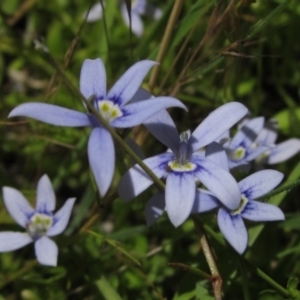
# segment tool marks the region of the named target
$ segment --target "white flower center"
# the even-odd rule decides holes
[[[234,216],[239,214],[242,213],[245,207],[249,200],[248,199],[243,193],[242,195],[241,202],[239,207],[236,209],[232,211],[231,210],[231,215]]]
[[[117,118],[122,116],[123,114],[118,105],[113,103],[111,100],[102,100],[98,101],[98,108],[100,113],[108,122],[112,121]]]
[[[28,234],[35,240],[36,239],[46,234],[48,230],[52,225],[53,224],[53,220],[52,216],[51,216],[44,214],[39,213],[35,213],[31,218],[29,223],[26,226]]]
[[[244,147],[240,146],[239,147],[234,150],[235,151],[230,151],[229,156],[230,159],[234,161],[238,161],[243,159],[246,155],[246,149]]]

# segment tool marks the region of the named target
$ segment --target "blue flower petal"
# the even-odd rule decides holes
[[[117,104],[121,106],[125,105],[134,96],[148,72],[149,72],[150,68],[157,64],[156,62],[148,60],[144,60],[134,64],[133,66],[128,69],[114,85],[108,93],[106,98],[113,101]]]
[[[205,190],[201,189],[196,189],[196,193],[194,202],[193,207],[191,213],[201,213],[209,211],[219,206],[219,203],[216,197],[209,192]]]
[[[224,132],[230,128],[235,124],[243,117],[247,114],[248,110],[243,104],[236,102],[231,102],[223,105],[209,114],[199,126],[195,130],[192,134],[191,139],[191,144],[193,151],[195,151],[209,144],[221,136]]]
[[[258,146],[258,147],[252,150],[252,149],[250,150],[248,154],[245,158],[246,160],[250,162],[251,161],[257,158],[264,153],[270,149],[270,147],[266,146]]]
[[[102,127],[98,127],[93,129],[88,142],[88,153],[89,163],[91,167],[99,192],[102,197],[106,194],[109,188],[113,178],[115,167],[115,152],[113,140],[111,134],[107,130]]]
[[[76,198],[69,198],[65,203],[62,208],[58,211],[57,211],[53,217],[53,224],[51,228],[47,231],[47,236],[54,236],[59,234],[63,232],[65,229],[69,221],[73,206],[75,202]]]
[[[127,128],[132,127],[138,125],[163,109],[171,107],[178,107],[186,109],[185,105],[177,99],[170,97],[158,97],[151,99],[133,103],[128,105],[122,109],[124,115],[115,119],[111,122],[111,126],[119,128]]]
[[[281,143],[277,144],[275,148],[271,149],[270,154],[267,161],[268,164],[276,164],[284,161],[287,160],[296,154],[300,151],[300,140],[295,138],[294,139],[290,139]]]
[[[205,154],[206,158],[223,168],[225,171],[229,172],[229,167],[227,155],[224,149],[219,143],[215,142],[213,142],[207,146],[206,152]]]
[[[236,161],[238,162],[231,160],[228,161],[228,162],[230,170],[238,170],[243,172],[248,173],[250,169],[250,163],[243,159],[244,160]]]
[[[264,145],[269,145],[269,146],[274,144],[277,138],[278,134],[277,135],[278,126],[277,121],[274,119],[270,119],[264,123],[264,127],[260,132],[256,140],[257,143]]]
[[[36,211],[43,213],[49,214],[50,213],[55,209],[55,200],[56,200],[54,191],[53,190],[52,185],[47,175],[45,173],[40,179],[38,183],[37,190],[37,196]]]
[[[246,149],[251,148],[251,146],[254,142],[263,128],[264,124],[264,117],[258,117],[253,119],[248,122],[243,126],[241,128],[237,133],[232,140],[230,144],[230,149],[234,149],[238,147],[242,144]]]
[[[167,111],[163,109],[158,112],[149,118],[145,121],[143,123],[146,127],[155,137],[157,139],[162,143],[172,150],[173,153],[177,153],[179,146],[180,140],[178,132],[176,127],[171,117]]]
[[[33,241],[30,236],[26,233],[12,232],[1,232],[0,235],[0,252],[6,252],[15,250],[27,245]]]
[[[262,196],[266,194],[275,188],[282,180],[284,176],[282,173],[274,170],[263,170],[252,174],[244,179],[238,183],[241,193],[246,195],[245,196],[249,199],[255,199]]]
[[[233,176],[228,172],[223,169],[223,168],[212,162],[206,158],[201,159],[198,157],[195,159],[192,155],[192,162],[197,164],[198,167],[194,174],[203,184],[207,189],[215,195],[218,200],[222,202],[225,206],[231,209],[235,209],[238,207],[241,200],[241,194],[237,183]]]
[[[165,194],[163,193],[158,193],[153,196],[150,199],[147,203],[145,208],[146,222],[148,227],[152,226],[155,222],[163,213],[165,209]]]
[[[156,98],[153,95],[143,88],[139,88],[132,98],[129,103],[133,103],[141,101],[146,100],[153,98]]]
[[[43,236],[35,242],[35,252],[37,259],[40,264],[51,266],[56,266],[57,264],[58,248],[56,244],[50,239],[46,236]]]
[[[118,192],[122,200],[127,202],[131,200],[141,193],[150,186],[153,182],[151,178],[144,172],[142,168],[136,165],[128,170],[121,179],[118,186]],[[164,153],[144,160],[143,162],[149,167],[156,176],[160,178],[167,174],[167,163],[175,158],[172,153]]]
[[[7,187],[3,187],[3,199],[6,207],[8,211],[14,220],[21,226],[25,228],[31,217],[34,213],[34,211],[24,196],[17,190],[13,188]]]
[[[91,126],[91,124],[87,114],[69,109],[54,105],[50,104],[40,103],[26,103],[18,106],[11,111],[8,117],[12,117],[21,116],[30,117],[37,120],[50,124],[54,125],[63,126],[76,127]]]
[[[250,200],[245,207],[241,214],[243,218],[254,221],[274,221],[283,220],[286,218],[285,217],[282,211],[277,206],[266,203]]]
[[[106,74],[104,65],[101,59],[98,58],[93,60],[91,59],[85,59],[81,69],[80,78],[80,90],[83,96],[88,99],[92,96],[96,96],[97,99],[105,99],[106,95]]]
[[[248,238],[247,230],[246,229],[243,221],[240,215],[232,216],[229,212],[222,208],[220,208],[218,214],[218,224],[221,231],[225,238],[238,253],[242,254],[245,250],[247,246]]]
[[[166,184],[165,199],[166,197],[166,210],[171,221],[174,226],[177,227],[183,223],[187,219],[191,212],[193,205],[195,197],[195,180],[193,174],[188,172],[170,172],[167,177]]]

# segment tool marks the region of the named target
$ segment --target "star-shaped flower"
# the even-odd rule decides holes
[[[34,244],[36,257],[40,264],[53,266],[57,266],[57,260],[58,250],[57,245],[48,237],[56,236],[64,231],[69,221],[70,216],[75,200],[75,198],[68,199],[60,210],[53,215],[53,211],[55,208],[55,195],[50,181],[47,175],[43,175],[39,181],[37,188],[37,198],[36,209],[33,209],[28,202],[20,192],[14,188],[6,187],[3,188],[3,199],[8,211],[14,220],[21,226],[26,229],[26,233],[14,232],[0,232],[0,252],[9,252],[20,248],[34,241]]]
[[[101,59],[86,59],[83,64],[80,77],[80,91],[86,99],[91,99],[94,106],[112,127],[121,128],[126,128],[138,125],[162,109],[175,106],[187,109],[179,100],[171,97],[159,97],[134,103],[128,103],[134,96],[150,68],[157,63],[149,60],[144,60],[137,63],[127,70],[108,92],[106,92],[106,75],[104,66]],[[53,125],[74,127],[91,126],[93,129],[88,142],[88,154],[89,162],[95,178],[101,196],[105,195],[111,183],[113,177],[115,165],[115,151],[112,136],[100,123],[94,115],[89,112],[84,113],[50,104],[40,103],[28,103],[17,106],[9,115],[9,117],[22,116],[30,117]]]
[[[197,151],[199,149],[207,145],[213,141],[242,118],[248,111],[244,105],[236,102],[231,102],[220,107],[210,114],[196,129],[189,138],[186,132],[179,137],[176,127],[171,118],[164,116],[160,113],[147,120],[146,126],[154,136],[172,150],[172,152],[167,152],[144,160],[144,162],[159,178],[166,177],[166,189],[165,193],[166,203],[166,210],[173,225],[177,227],[184,222],[191,212],[195,198],[196,188],[195,180],[199,180],[226,206],[232,209],[236,209],[240,201],[240,193],[236,181],[229,172],[227,172]],[[153,182],[145,172],[137,164],[122,177],[118,187],[118,191],[121,198],[125,201],[131,200],[152,184]]]
[[[256,158],[264,152],[270,148],[264,145],[256,145],[255,141],[262,129],[264,125],[264,117],[257,117],[248,122],[241,127],[231,141],[226,142],[223,146],[228,156],[229,164],[230,169],[242,168],[246,170],[250,167],[249,162],[253,161]]]
[[[242,218],[254,221],[271,221],[284,220],[284,213],[276,206],[258,201],[256,199],[266,194],[276,187],[283,180],[283,174],[274,170],[264,170],[255,173],[247,177],[238,183],[239,190],[241,195],[239,207],[233,210],[222,206],[218,198],[204,193],[199,194],[199,196],[194,202],[193,213],[199,213],[203,212],[203,208],[201,205],[205,203],[204,206],[214,208],[218,206],[221,206],[218,212],[218,224],[221,231],[226,239],[238,253],[242,254],[247,247],[248,237],[247,231]],[[226,155],[225,157],[216,142],[210,149],[210,153],[206,154],[226,171],[229,171],[228,161]]]
[[[274,170],[261,170],[247,177],[238,183],[242,195],[240,207],[234,210],[229,210],[225,208],[220,208],[218,214],[218,224],[221,231],[226,239],[238,253],[242,254],[247,247],[248,237],[247,231],[242,218],[254,221],[271,221],[284,220],[285,218],[283,213],[277,206],[254,200],[266,194],[276,187],[283,179],[283,174]]]

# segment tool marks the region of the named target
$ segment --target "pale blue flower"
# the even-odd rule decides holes
[[[300,150],[300,139],[295,138],[289,139],[281,143],[275,144],[278,134],[277,135],[278,129],[278,125],[276,120],[273,119],[266,121],[264,127],[258,136],[255,142],[258,146],[267,146],[269,149],[263,153],[256,159],[255,163],[259,166],[266,164],[272,165],[275,164],[280,163],[287,160],[298,153]]]
[[[250,165],[249,163],[254,160],[263,153],[269,149],[269,147],[264,145],[259,145],[255,142],[264,125],[264,117],[258,117],[251,120],[242,126],[231,140],[224,143],[223,146],[228,156],[229,164],[230,169],[234,169],[239,168],[247,170],[249,169]]]
[[[90,99],[94,106],[105,119],[109,122],[110,126],[118,128],[126,128],[138,125],[151,116],[162,109],[174,106],[180,107],[185,109],[185,106],[177,99],[170,97],[158,97],[136,103],[128,103],[134,96],[150,68],[157,63],[149,60],[144,60],[137,63],[127,70],[108,92],[106,92],[106,75],[104,66],[101,59],[86,59],[83,64],[80,77],[80,91],[86,99]],[[110,133],[102,126],[94,115],[88,112],[84,113],[50,104],[40,103],[28,103],[17,106],[9,115],[9,117],[20,116],[27,116],[53,125],[74,127],[91,126],[93,129],[90,136],[88,144],[88,154],[89,162],[97,184],[101,196],[104,196],[107,192],[113,177],[115,165],[115,151],[112,137]]]
[[[216,208],[220,206],[218,199],[210,192],[206,190],[200,188],[196,188],[194,203],[190,213],[193,214],[193,213],[197,214],[207,212]],[[148,227],[153,225],[156,220],[161,216],[166,209],[165,200],[165,193],[157,193],[147,202],[145,210],[146,222]],[[215,142],[213,142],[207,146],[204,156],[224,169],[229,172],[227,155],[221,145]],[[203,155],[204,150],[201,154]]]
[[[166,177],[166,210],[173,225],[177,227],[186,220],[191,212],[195,198],[196,188],[196,184],[195,180],[199,180],[226,206],[232,209],[236,209],[240,201],[240,193],[236,182],[230,173],[225,171],[219,166],[196,151],[207,145],[213,141],[242,118],[248,111],[244,105],[236,102],[232,102],[224,105],[212,112],[195,130],[190,137],[185,133],[179,137],[176,127],[171,118],[160,114],[155,115],[145,122],[147,127],[154,136],[168,147],[170,148],[172,152],[167,152],[144,160],[144,162],[159,178]],[[151,185],[153,182],[140,166],[136,165],[122,177],[118,187],[118,191],[121,198],[125,201],[131,200]]]
[[[144,26],[141,17],[143,14],[155,20],[161,18],[162,14],[162,10],[156,7],[151,4],[146,0],[133,0],[131,6],[131,10],[130,14],[131,20],[131,29],[134,34],[139,37],[143,34],[144,30]],[[87,18],[87,22],[93,22],[98,20],[102,18],[103,12],[102,7],[100,3],[96,3],[91,9],[89,13]],[[130,28],[130,21],[126,5],[122,0],[121,9],[122,16],[126,25]]]
[[[38,183],[37,190],[37,194],[36,209],[33,209],[23,195],[16,189],[8,187],[3,187],[3,200],[8,211],[14,220],[21,226],[26,229],[26,233],[14,232],[0,232],[0,252],[9,252],[20,248],[34,241],[35,252],[37,259],[40,264],[53,266],[57,266],[57,260],[58,250],[57,245],[48,237],[56,236],[64,231],[68,223],[75,200],[75,198],[68,199],[60,210],[53,215],[53,212],[55,208],[55,195],[50,181],[47,175],[43,175]]]
[[[248,237],[247,231],[242,218],[254,221],[271,221],[284,220],[284,213],[276,206],[258,201],[254,201],[272,190],[283,180],[283,174],[274,170],[264,170],[255,173],[247,177],[238,183],[239,190],[241,195],[239,207],[233,210],[222,206],[221,207],[218,212],[218,224],[221,231],[226,239],[238,253],[242,254],[247,247]],[[214,197],[213,195],[208,196],[203,193],[194,201],[193,213],[202,212],[201,204],[205,203],[206,206],[214,208],[220,203],[218,197]],[[210,148],[211,154],[206,154],[226,171],[229,171],[228,161],[218,146],[215,144]]]
[[[226,239],[238,253],[242,254],[245,250],[247,246],[248,238],[247,230],[243,221],[243,218],[253,221],[276,221],[285,219],[283,212],[276,206],[258,201],[254,200],[266,194],[276,187],[283,179],[283,174],[274,170],[262,170],[251,175],[239,182],[239,187],[242,195],[240,207],[234,210],[229,210],[226,208],[220,208],[218,214],[218,224],[221,231]]]
[[[132,2],[130,16],[131,14],[131,29],[134,34],[139,37],[143,35],[144,29],[143,23],[141,17],[143,15],[149,16],[155,20],[161,18],[162,14],[162,10],[153,6],[146,0],[133,0]],[[122,2],[121,10],[122,14],[125,23],[129,28],[130,24],[130,21],[128,13],[125,2]]]

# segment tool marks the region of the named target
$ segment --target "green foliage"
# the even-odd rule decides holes
[[[246,105],[253,115],[276,119],[279,124],[279,141],[300,136],[300,107],[299,103],[300,65],[299,54],[300,2],[295,0],[250,1],[246,0],[222,1],[185,0],[170,34],[170,40],[166,45],[162,42],[174,5],[180,1],[148,1],[164,10],[160,21],[142,16],[145,29],[142,38],[131,35],[123,21],[117,0],[106,1],[104,18],[92,23],[84,23],[84,15],[94,1],[70,1],[0,0],[0,7],[0,158],[0,185],[19,188],[34,205],[36,184],[43,173],[48,174],[56,189],[58,208],[70,197],[77,197],[73,216],[65,234],[56,238],[59,248],[58,268],[38,266],[34,260],[34,247],[30,245],[14,252],[0,254],[0,299],[137,299],[214,300],[212,282],[204,276],[210,272],[199,244],[199,238],[190,219],[178,228],[172,227],[165,213],[152,228],[146,228],[144,212],[146,202],[157,190],[156,186],[151,188],[127,205],[120,201],[116,193],[116,187],[119,179],[132,162],[124,150],[117,149],[117,169],[111,190],[104,199],[99,198],[89,167],[86,150],[90,128],[68,128],[51,126],[34,120],[21,118],[7,119],[9,112],[17,105],[27,102],[45,102],[82,111],[85,109],[78,97],[68,89],[48,56],[33,45],[36,39],[48,48],[51,55],[64,71],[65,76],[77,87],[83,59],[101,57],[106,67],[109,88],[131,64],[141,59],[157,59],[160,48],[167,47],[152,91],[154,94],[175,95],[189,107],[189,115],[175,109],[171,112],[180,132],[195,128],[210,112],[221,104],[234,100],[239,101]],[[299,184],[300,172],[299,155],[288,161],[271,167],[285,173],[285,183],[262,200],[280,206],[286,214],[286,221],[279,223],[258,224],[250,223],[248,248],[242,260],[225,242],[217,227],[215,212],[200,216],[223,281],[222,292],[225,299],[257,299],[261,300],[300,299],[297,282],[300,275],[300,225]],[[140,145],[147,157],[166,150],[141,126],[130,131],[117,131],[121,136],[128,135]],[[0,201],[0,231],[19,231],[18,227],[13,221]],[[142,86],[148,89],[148,77]],[[132,2],[126,1],[129,8]]]

